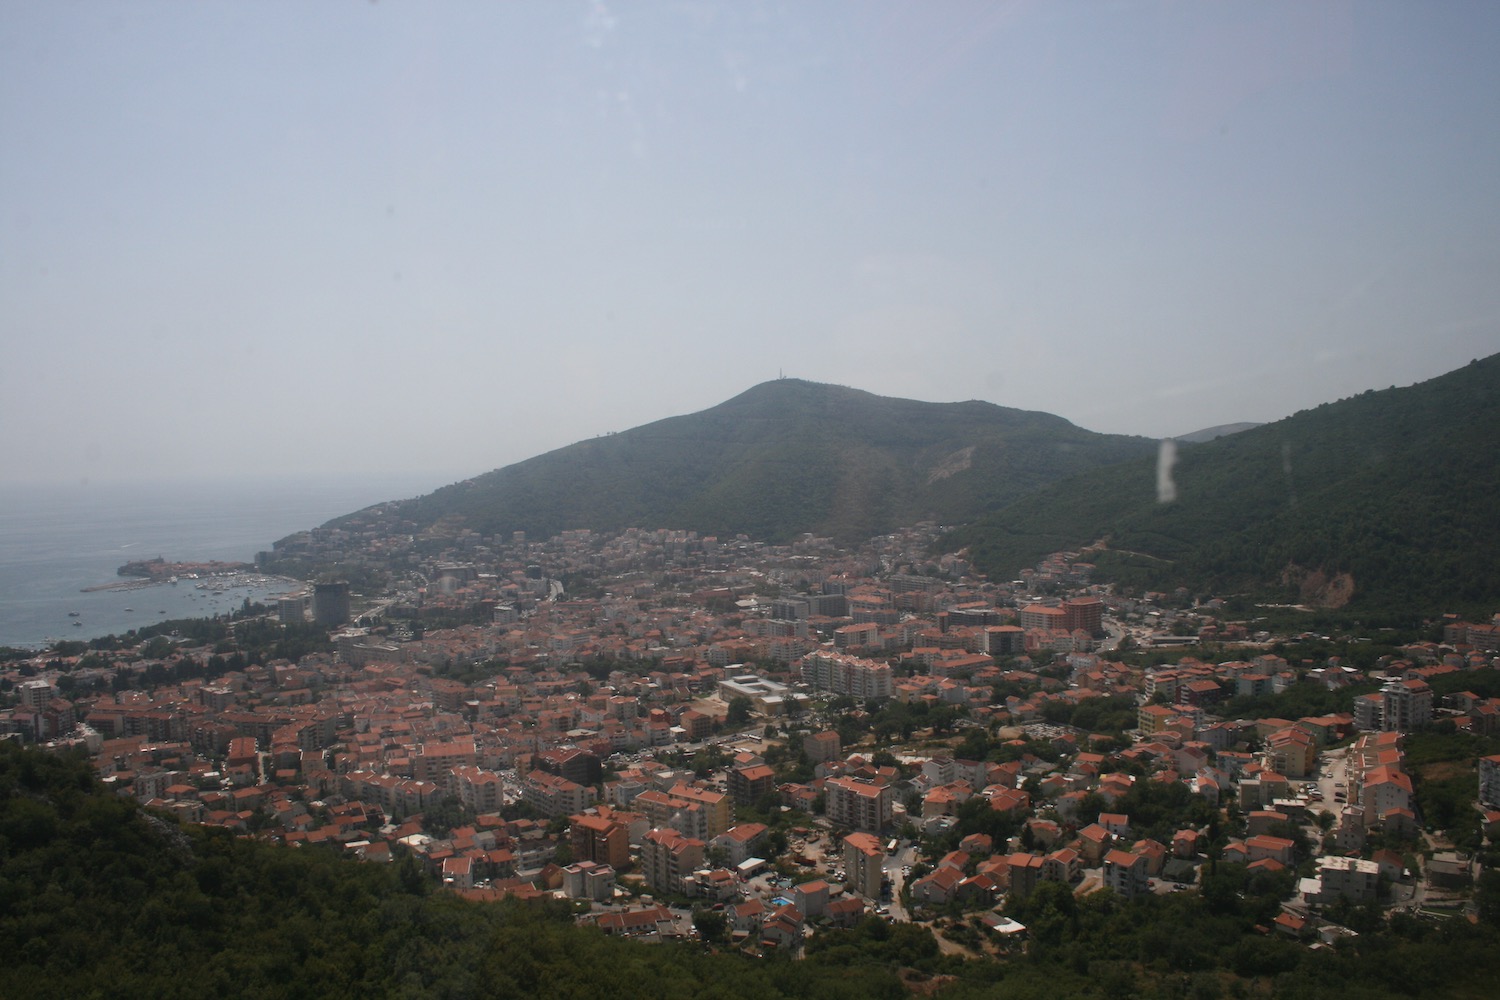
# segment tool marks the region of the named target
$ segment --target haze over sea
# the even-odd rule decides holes
[[[219,594],[197,588],[194,581],[85,593],[84,588],[122,582],[116,570],[128,561],[160,556],[169,561],[253,561],[256,553],[284,536],[376,503],[426,493],[443,483],[430,477],[392,475],[387,477],[81,484],[68,486],[0,485],[0,646],[39,647],[57,639],[85,640],[177,618],[209,617],[290,589],[285,583],[231,589]]]

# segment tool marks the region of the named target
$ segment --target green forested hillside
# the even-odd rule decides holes
[[[369,1000],[373,998],[820,997],[898,997],[905,993],[889,965],[939,962],[934,942],[915,948],[904,942],[856,962],[766,963],[686,945],[646,946],[575,926],[567,904],[479,904],[431,888],[412,861],[382,866],[347,860],[334,848],[291,849],[236,839],[221,831],[175,826],[96,786],[83,758],[53,756],[0,741],[0,979],[0,998],[95,998],[247,997]]]
[[[1007,578],[1047,553],[1104,540],[1107,550],[1094,555],[1104,575],[1151,588],[1184,585],[1203,592],[1251,591],[1331,603],[1351,598],[1355,606],[1384,607],[1414,603],[1475,604],[1500,600],[1500,426],[1500,355],[1415,386],[1368,392],[1253,429],[1180,450],[1174,474],[1178,495],[1173,503],[1158,502],[1156,461],[1144,459],[1094,471],[1037,492],[953,535],[948,544],[968,546],[978,566]]]
[[[924,519],[960,523],[1068,475],[1151,452],[1154,445],[1145,439],[1092,433],[1053,415],[1005,408],[982,402],[932,403],[882,397],[849,388],[785,379],[759,385],[713,408],[575,444],[396,505],[400,515],[424,529],[436,524],[488,533],[521,530],[544,536],[566,528],[616,529],[629,526],[681,528],[783,541],[807,531],[855,541]]]
[[[1292,874],[1260,875],[1227,863],[1208,873],[1201,891],[1123,902],[1108,891],[1077,899],[1067,887],[1049,883],[1006,909],[1030,928],[1029,950],[1003,961],[942,954],[931,929],[869,918],[852,930],[817,929],[800,961],[714,952],[696,944],[641,944],[575,925],[564,903],[473,903],[432,888],[410,859],[388,866],[348,860],[331,847],[288,848],[235,839],[223,832],[174,825],[97,786],[83,757],[53,755],[0,743],[0,998],[144,997],[390,998],[830,998],[1214,996],[1316,997],[1489,996],[1491,960],[1500,946],[1500,889],[1488,875],[1480,881],[1478,925],[1457,917],[1437,925],[1399,914],[1386,925],[1378,912],[1361,908],[1347,917],[1362,937],[1321,953],[1264,933]],[[983,940],[973,924],[962,922],[941,932],[953,940]]]

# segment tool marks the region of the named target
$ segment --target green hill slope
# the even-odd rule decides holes
[[[958,524],[1065,476],[1151,452],[1155,445],[1146,439],[1089,432],[1053,415],[1006,408],[983,402],[932,403],[882,397],[849,388],[785,379],[759,385],[713,408],[575,444],[397,504],[399,515],[425,530],[470,528],[485,534],[521,530],[544,536],[569,528],[617,529],[629,526],[669,527],[784,541],[806,531],[854,541],[928,518]],[[357,525],[358,513],[342,520]]]
[[[280,847],[164,820],[99,785],[82,756],[57,756],[0,742],[0,996],[44,1000],[225,997],[294,1000],[409,998],[678,998],[692,1000],[944,997],[1181,997],[1188,979],[1209,985],[1190,994],[1365,997],[1489,997],[1500,910],[1491,872],[1477,884],[1478,925],[1456,917],[1438,926],[1401,913],[1386,926],[1360,907],[1359,938],[1318,952],[1256,931],[1271,919],[1291,881],[1224,863],[1201,891],[1123,901],[1107,891],[1076,900],[1067,887],[1048,882],[1006,909],[1030,928],[1027,949],[1001,962],[942,954],[932,928],[868,917],[847,931],[812,920],[804,959],[754,958],[692,942],[643,944],[575,925],[564,901],[477,903],[435,889],[412,856],[387,865],[354,861],[335,846]],[[983,941],[971,925],[943,930],[944,938]],[[1161,800],[1168,786],[1142,781]]]
[[[1373,391],[1180,451],[1173,475],[1179,495],[1173,503],[1158,502],[1156,462],[1147,459],[1095,471],[1043,490],[952,535],[948,544],[968,547],[977,566],[1007,578],[1047,553],[1103,541],[1107,550],[1094,554],[1102,572],[1132,584],[1157,588],[1184,585],[1202,592],[1250,591],[1333,605],[1385,607],[1414,602],[1475,603],[1500,599],[1500,375],[1499,354],[1417,386]]]
[[[785,996],[900,997],[905,993],[890,966],[899,963],[940,964],[936,941],[917,928],[903,937],[902,950],[873,948],[851,962],[774,963],[711,953],[691,944],[643,945],[573,925],[571,907],[562,902],[481,904],[435,890],[413,857],[385,866],[349,860],[337,847],[287,848],[233,838],[223,831],[173,824],[98,786],[84,758],[53,756],[0,740],[0,945],[6,957],[0,977],[0,996],[41,1000],[89,997],[419,998],[630,997],[776,998]]]

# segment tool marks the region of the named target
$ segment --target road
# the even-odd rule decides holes
[[[900,849],[894,854],[888,856],[884,865],[885,874],[892,884],[892,893],[889,916],[892,921],[908,922],[910,918],[901,901],[901,894],[905,879],[902,868],[914,865],[918,853],[915,845],[909,845]]]
[[[1337,815],[1345,803],[1338,801],[1337,795],[1341,793],[1347,797],[1349,790],[1347,760],[1347,748],[1339,748],[1319,755],[1319,774],[1316,781],[1323,798],[1322,803],[1314,803]]]
[[[1103,626],[1106,632],[1107,638],[1101,642],[1098,648],[1098,652],[1112,651],[1118,648],[1122,639],[1126,634],[1122,626],[1107,617],[1103,622]]]

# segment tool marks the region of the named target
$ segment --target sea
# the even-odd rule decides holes
[[[226,480],[46,485],[0,484],[0,647],[42,649],[61,639],[87,640],[147,626],[163,620],[212,617],[298,589],[297,581],[246,575],[219,589],[196,579],[125,589],[88,590],[127,581],[116,572],[126,562],[160,556],[169,562],[216,560],[253,563],[256,552],[269,549],[275,540],[374,504],[424,494],[443,484],[431,476],[391,475],[354,478],[312,477],[250,481]]]

